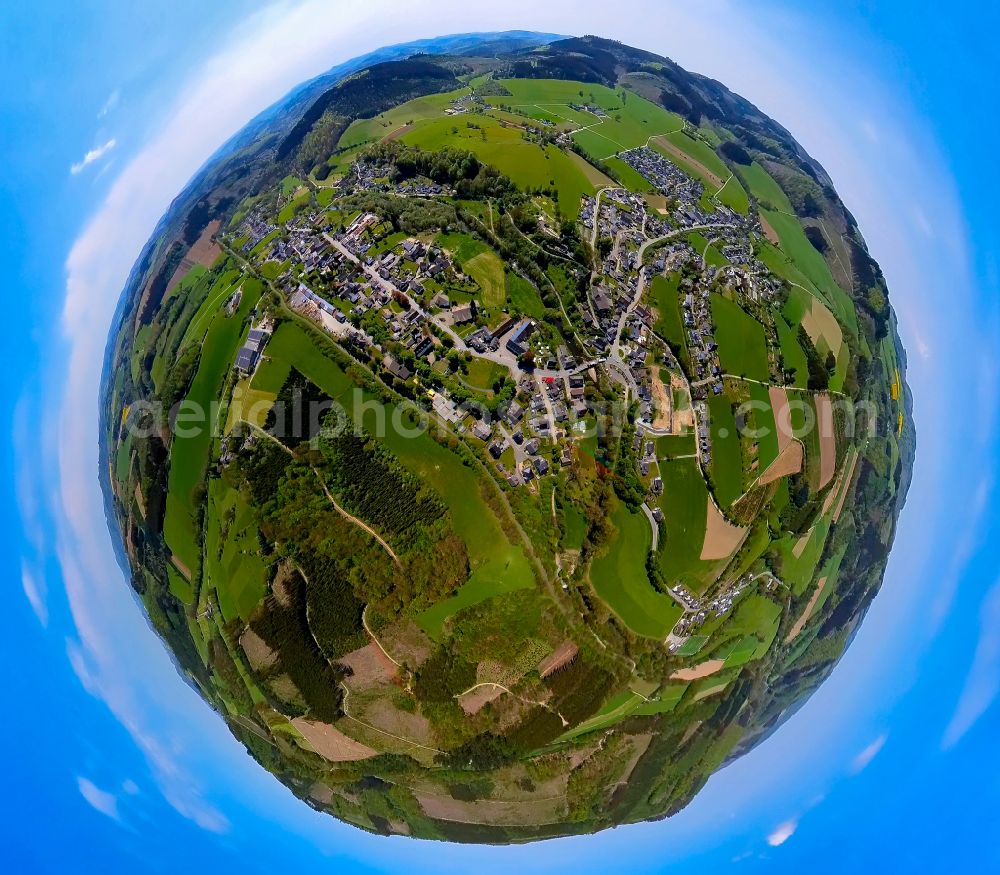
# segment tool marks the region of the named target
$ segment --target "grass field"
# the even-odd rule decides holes
[[[405,126],[416,122],[443,117],[445,111],[456,97],[469,92],[466,88],[457,91],[420,97],[392,109],[372,119],[358,120],[352,123],[339,140],[337,147],[347,149],[369,142],[381,140],[398,131]]]
[[[657,312],[657,319],[654,329],[658,334],[675,348],[685,348],[685,334],[681,316],[678,287],[680,280],[680,273],[672,273],[667,276],[655,276],[650,288],[650,302]]]
[[[266,567],[260,555],[257,534],[257,521],[254,509],[242,494],[226,486],[219,479],[212,479],[209,488],[206,521],[205,568],[207,583],[215,588],[225,621],[230,622],[236,619],[248,620],[253,610],[266,593]]]
[[[630,630],[639,635],[654,638],[664,638],[682,614],[681,608],[670,597],[655,590],[649,580],[646,570],[646,561],[651,545],[651,531],[649,522],[642,513],[630,513],[625,505],[619,504],[610,516],[617,532],[604,553],[593,561],[590,574],[595,590]]]
[[[532,79],[528,80],[503,80],[502,84],[511,92],[512,96],[487,98],[491,103],[512,105],[522,110],[538,106],[550,113],[556,113],[593,127],[574,135],[574,139],[587,152],[597,159],[608,158],[623,150],[645,145],[650,137],[669,133],[681,129],[683,123],[680,117],[631,92],[614,90],[600,85],[562,80]],[[570,117],[566,105],[572,103],[598,106],[608,114],[603,121],[593,115],[575,113]]]
[[[564,549],[575,550],[581,550],[589,528],[589,522],[586,516],[573,505],[568,505],[563,509],[564,527],[562,542]]]
[[[794,379],[790,385],[800,388],[805,388],[808,384],[808,362],[805,354],[797,338],[797,331],[781,315],[776,315],[775,321],[783,360],[783,365],[786,370],[794,368],[795,374]]]
[[[538,291],[533,284],[509,270],[506,275],[506,291],[507,299],[511,308],[522,314],[540,320],[545,318],[545,306]]]
[[[750,193],[764,209],[775,210],[793,214],[794,210],[788,198],[780,186],[761,164],[755,161],[751,166],[740,166],[740,172],[750,189]]]
[[[744,479],[742,453],[732,405],[726,395],[712,396],[708,400],[712,439],[712,471],[716,497],[721,507],[728,507],[743,494]]]
[[[799,536],[789,536],[775,542],[774,547],[781,553],[781,577],[792,589],[796,595],[802,595],[816,575],[818,565],[831,525],[829,517],[822,517],[816,523],[808,537],[808,541],[798,557],[794,553]]]
[[[759,466],[757,470],[759,476],[777,457],[779,453],[779,443],[774,413],[770,401],[768,387],[756,384],[748,384],[751,399],[754,403],[754,414],[757,430],[764,433],[757,439]]]
[[[700,560],[706,527],[708,490],[696,458],[687,458],[659,463],[665,491],[658,501],[664,516],[663,526],[665,533],[661,537],[656,561],[665,579],[670,585],[678,581],[698,593],[704,589],[706,574],[714,565]]]
[[[258,367],[251,381],[251,389],[260,392],[278,394],[288,378],[291,366],[287,359],[282,358],[276,359],[270,357],[270,350],[268,350],[268,356]]]
[[[717,294],[711,294],[711,305],[721,364],[725,373],[767,382],[770,377],[766,339],[763,327],[758,321],[744,311],[736,302]]]
[[[742,659],[748,646],[747,639],[751,636],[757,640],[756,648],[744,661],[754,658],[759,658],[767,652],[776,635],[782,612],[781,606],[762,595],[753,593],[741,600],[729,620],[721,626],[716,635],[720,642],[728,642],[734,645],[729,654],[740,652]]]
[[[581,198],[595,193],[595,186],[589,180],[580,165],[557,147],[549,145],[543,147],[525,140],[521,131],[513,127],[503,127],[494,118],[469,114],[457,118],[447,117],[419,122],[402,136],[403,142],[430,150],[437,150],[447,146],[471,151],[484,162],[495,167],[508,176],[522,189],[553,188],[557,191],[559,208],[563,215],[575,220],[579,214]],[[470,122],[479,128],[468,128]]]
[[[467,383],[475,387],[487,390],[491,388],[496,380],[509,374],[508,369],[503,366],[488,359],[474,357],[470,363],[468,373],[464,378]]]
[[[636,170],[619,158],[613,157],[605,159],[605,163],[620,181],[623,186],[632,192],[643,194],[655,194],[658,190]]]
[[[268,347],[268,356],[284,359],[332,397],[345,404],[350,394],[365,402],[362,414],[354,413],[354,404],[346,404],[349,413],[359,416],[366,430],[374,434],[383,434],[382,443],[402,464],[425,482],[432,484],[448,508],[453,528],[466,545],[471,569],[470,578],[453,597],[437,603],[417,617],[418,622],[432,637],[441,635],[445,621],[461,610],[500,594],[533,586],[535,581],[531,565],[522,547],[508,542],[496,516],[482,496],[480,477],[454,453],[439,444],[425,430],[414,436],[408,433],[405,416],[393,415],[394,407],[361,390],[335,362],[325,356],[316,345],[317,340],[298,324],[282,323]]]
[[[656,452],[658,459],[662,461],[691,456],[696,452],[695,435],[691,433],[681,435],[666,435],[656,438]]]
[[[709,636],[699,635],[691,635],[675,652],[676,655],[686,657],[697,655],[709,640]]]
[[[195,489],[203,482],[209,459],[214,423],[207,423],[205,427],[192,429],[195,433],[188,437],[175,436],[171,445],[164,536],[169,547],[195,576],[200,565],[199,535],[196,529]],[[244,285],[243,299],[236,313],[228,318],[219,312],[209,327],[198,369],[186,398],[207,413],[218,398],[223,381],[235,358],[236,352],[244,335],[243,322],[260,297],[260,283],[253,284],[248,280]]]
[[[226,271],[215,281],[192,319],[188,324],[178,349],[182,349],[190,343],[202,340],[213,320],[228,299],[236,291],[243,279],[243,275],[238,271]],[[250,283],[248,287],[251,292],[256,288],[256,281]]]

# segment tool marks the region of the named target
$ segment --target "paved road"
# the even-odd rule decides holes
[[[646,503],[642,503],[641,507],[651,526],[652,530],[652,541],[651,550],[654,554],[658,549],[659,529],[659,525],[656,521],[651,510]]]

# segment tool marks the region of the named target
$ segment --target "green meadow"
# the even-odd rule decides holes
[[[591,581],[596,591],[629,628],[638,635],[654,638],[664,638],[683,612],[672,598],[655,590],[649,579],[646,569],[646,561],[651,545],[651,530],[649,520],[641,513],[631,513],[624,504],[619,504],[610,516],[617,533],[610,541],[604,554],[594,559],[591,569]]]

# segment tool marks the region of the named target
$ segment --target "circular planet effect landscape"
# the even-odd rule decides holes
[[[689,802],[716,769],[760,743],[818,687],[844,652],[880,585],[915,451],[903,355],[884,279],[827,174],[782,127],[717,82],[686,72],[667,59],[598,38],[556,39],[518,34],[433,41],[419,53],[391,48],[319,76],[250,124],[181,193],[137,262],[113,327],[103,394],[104,481],[135,590],[182,671],[256,760],[310,805],[369,831],[457,841],[514,843],[669,816]]]

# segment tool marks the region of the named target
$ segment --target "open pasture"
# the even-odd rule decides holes
[[[642,513],[630,513],[625,505],[619,504],[610,517],[617,531],[608,545],[605,553],[594,560],[591,569],[591,580],[597,593],[634,633],[647,637],[664,638],[682,614],[681,609],[672,598],[655,590],[646,571],[646,561],[651,545],[651,531],[649,522]]]

